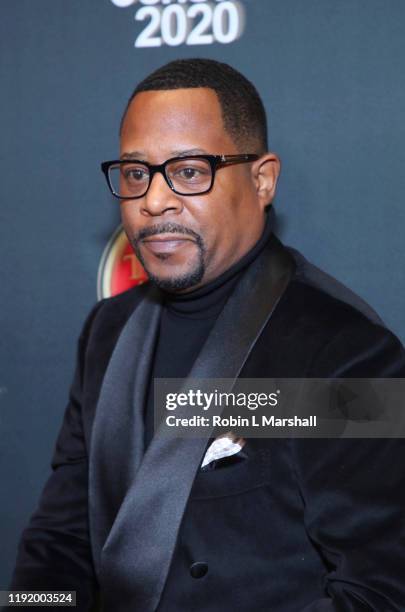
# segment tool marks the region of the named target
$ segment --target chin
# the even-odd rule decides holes
[[[205,270],[204,271],[204,266],[198,266],[194,268],[182,271],[178,270],[163,274],[159,271],[153,271],[155,270],[145,268],[148,274],[149,280],[161,289],[167,291],[173,292],[182,291],[193,288],[200,283],[203,278]]]

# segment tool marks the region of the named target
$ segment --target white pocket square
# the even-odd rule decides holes
[[[245,443],[245,439],[235,436],[231,431],[218,437],[211,443],[204,456],[201,466],[203,468],[214,461],[237,454],[243,447]]]

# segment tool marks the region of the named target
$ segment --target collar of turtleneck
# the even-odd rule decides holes
[[[238,280],[242,272],[258,255],[267,243],[273,230],[274,213],[270,207],[266,215],[266,220],[263,232],[259,240],[244,256],[218,277],[207,284],[199,288],[184,294],[179,294],[162,291],[164,306],[170,315],[177,317],[195,319],[208,319],[217,317]]]

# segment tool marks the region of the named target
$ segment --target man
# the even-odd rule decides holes
[[[54,470],[44,490],[40,504],[22,538],[12,588],[76,589],[79,610],[90,610],[98,594],[105,611],[275,611],[396,611],[405,609],[403,488],[403,443],[397,440],[289,439],[248,439],[237,455],[212,462],[211,470],[201,466],[212,439],[171,439],[153,431],[153,378],[271,378],[404,377],[405,359],[401,345],[362,301],[308,263],[297,253],[282,246],[273,233],[271,211],[280,165],[277,155],[268,152],[265,111],[253,85],[229,66],[210,60],[182,60],[168,64],[145,79],[134,91],[121,122],[121,158],[102,165],[113,194],[120,198],[123,226],[152,282],[97,304],[88,318],[80,338],[77,369],[53,461]]]

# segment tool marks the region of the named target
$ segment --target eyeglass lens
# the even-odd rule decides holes
[[[166,175],[176,192],[183,194],[199,193],[207,190],[211,187],[212,175],[211,165],[207,160],[197,159],[182,158],[169,163],[165,166]],[[114,192],[121,197],[140,197],[146,192],[149,185],[150,177],[150,173],[148,167],[138,162],[130,162],[123,164],[112,165],[109,170],[109,176]]]

